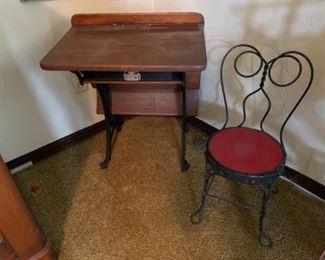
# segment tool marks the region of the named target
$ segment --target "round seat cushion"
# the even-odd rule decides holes
[[[207,148],[209,153],[213,159],[223,166],[231,170],[245,174],[256,175],[263,175],[277,170],[284,162],[285,158],[285,154],[281,147],[280,143],[274,138],[264,132],[249,128],[239,127],[235,127],[233,128],[227,128],[220,131],[213,135],[209,140]]]

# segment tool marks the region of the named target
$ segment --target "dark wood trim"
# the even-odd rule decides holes
[[[11,169],[20,165],[26,162],[31,161],[34,163],[50,156],[51,155],[63,150],[70,146],[79,142],[84,139],[104,130],[105,128],[104,120],[90,126],[80,130],[67,136],[46,145],[26,154],[21,156],[6,163],[8,168]]]
[[[60,151],[61,151],[72,145],[77,143],[84,139],[89,137],[105,129],[104,121],[101,121],[90,126],[76,132],[51,143],[40,148],[8,162],[5,164],[11,169],[20,165],[28,161],[32,161],[34,163]],[[284,175],[283,176],[297,185],[317,196],[325,200],[325,186],[295,170],[287,166],[286,166]],[[218,129],[208,124],[197,118],[193,117],[189,117],[188,120],[189,124],[202,131],[209,135],[213,133],[218,130]],[[131,116],[123,116],[125,120]]]
[[[312,179],[293,169],[288,166],[286,166],[284,175],[283,176],[287,179],[306,190],[319,197],[325,200],[325,186]]]
[[[169,12],[167,13],[113,13],[115,14],[110,13],[76,14],[72,16],[71,21],[72,26],[103,25],[121,25],[119,24],[128,25],[143,24],[147,25],[160,24],[168,25],[172,24],[174,25],[195,24],[204,24],[204,18],[202,14],[193,12]]]
[[[218,129],[210,125],[199,119],[195,117],[189,117],[188,120],[189,124],[190,124],[196,128],[209,135],[210,135],[217,131]]]
[[[286,165],[285,170],[283,177],[284,177],[292,182],[297,185],[315,195],[324,200],[325,200],[325,186],[312,179],[301,173],[293,169]],[[210,135],[215,132],[219,130],[218,129],[208,124],[197,118],[193,117],[191,117],[188,121],[191,125],[204,132],[209,135]]]

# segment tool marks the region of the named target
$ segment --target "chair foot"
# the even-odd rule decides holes
[[[100,168],[102,169],[106,169],[108,167],[109,161],[110,160],[104,159],[100,164]]]
[[[192,224],[200,224],[202,222],[203,208],[200,208],[190,216],[190,220]]]
[[[189,163],[185,160],[184,159],[181,163],[181,170],[182,172],[186,172],[190,167]]]
[[[269,236],[267,236],[263,233],[261,233],[259,237],[259,241],[260,243],[263,247],[272,248],[273,243],[272,240]]]

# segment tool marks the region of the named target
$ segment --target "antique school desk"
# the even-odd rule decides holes
[[[106,128],[106,151],[104,161],[100,164],[102,169],[107,167],[111,156],[112,148],[112,139],[115,131],[120,130],[124,120],[116,115],[130,114],[143,115],[175,115],[182,116],[181,146],[181,170],[186,171],[189,167],[185,157],[186,117],[197,115],[200,78],[201,71],[206,68],[206,54],[204,38],[204,17],[198,13],[137,13],[121,14],[78,14],[73,16],[71,20],[72,27],[65,35],[49,52],[40,62],[41,67],[45,70],[68,71],[73,72],[78,78],[81,84],[90,82],[98,91],[97,111],[104,111]]]

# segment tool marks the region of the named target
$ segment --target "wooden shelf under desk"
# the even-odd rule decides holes
[[[99,84],[103,83],[111,85],[116,84],[123,86],[131,85],[138,86],[144,85],[148,86],[153,85],[155,87],[160,85],[165,86],[171,85],[182,84],[182,74],[175,72],[138,72],[141,77],[140,80],[129,81],[124,79],[124,72],[82,72],[83,76],[84,76],[83,81],[85,83]]]

